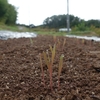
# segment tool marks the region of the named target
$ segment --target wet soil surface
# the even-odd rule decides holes
[[[98,42],[92,41],[72,38],[62,37],[56,37],[56,39],[52,36],[38,36],[35,38],[30,39],[28,38],[12,39],[4,40],[0,40],[0,100],[100,100],[100,42]],[[44,71],[45,87],[44,87],[42,79],[42,74],[40,64],[40,58],[39,53],[41,53],[48,50],[50,56],[50,50],[49,45],[53,46],[56,41],[56,55],[52,68],[53,66],[52,78],[53,82],[52,91],[49,84],[50,81],[48,69],[42,57],[42,64]],[[61,54],[64,54],[63,65],[62,71],[60,77],[60,86],[58,89],[58,73],[59,59]],[[66,38],[66,42],[63,48],[64,40]]]

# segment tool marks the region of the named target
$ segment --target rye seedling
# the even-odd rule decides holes
[[[66,38],[64,38],[63,43],[62,41],[62,45],[60,39],[59,38],[55,39],[57,40],[55,43],[57,47],[58,51],[61,47],[62,49],[60,50],[63,50],[66,43]]]
[[[56,40],[57,40],[56,36],[53,36],[54,44],[56,44]]]
[[[50,46],[51,55],[51,59],[50,59],[48,51],[47,53],[43,51],[44,59],[46,64],[48,68],[50,80],[50,87],[52,91],[52,83],[53,85],[52,78],[52,66],[54,61],[55,55],[56,50],[54,49],[56,49],[55,44],[53,48],[50,44],[49,48]]]
[[[57,40],[57,48],[60,49],[60,47],[61,43],[59,37]]]
[[[42,79],[44,87],[45,87],[45,83],[44,76],[44,72],[42,64],[42,55],[43,54],[39,53],[40,59],[40,63],[42,74]]]
[[[82,43],[84,46],[85,42],[85,39],[82,39]]]
[[[33,41],[31,37],[30,40],[31,45],[33,45]]]
[[[60,57],[59,65],[58,72],[58,90],[60,87],[60,75],[62,70],[63,64],[63,60],[64,56],[63,53]]]
[[[62,49],[63,50],[66,43],[66,38],[64,38]]]
[[[60,43],[61,45],[60,40],[60,39],[55,36],[53,36],[54,43],[57,47],[59,50],[60,47]]]

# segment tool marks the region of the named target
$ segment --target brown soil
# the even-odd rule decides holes
[[[100,100],[100,42],[91,41],[72,38],[61,37],[57,37],[60,41],[60,46],[57,46],[56,51],[56,55],[53,66],[53,90],[50,89],[49,83],[50,81],[47,67],[43,59],[43,66],[44,70],[45,82],[46,86],[44,88],[41,76],[41,70],[40,66],[39,53],[41,53],[44,51],[49,50],[49,45],[54,45],[54,40],[52,36],[37,36],[36,38],[32,38],[33,43],[30,42],[32,41],[28,38],[12,39],[4,40],[0,40],[0,100]],[[57,85],[58,79],[58,69],[59,59],[61,54],[64,54],[63,68],[62,71],[60,78],[60,89],[58,89],[58,83]],[[66,43],[63,49],[62,48],[64,38],[66,38]]]

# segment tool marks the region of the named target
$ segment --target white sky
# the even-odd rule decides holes
[[[51,17],[52,15],[67,14],[67,0],[8,0],[9,2],[10,3],[15,6],[19,8],[18,11],[18,16],[17,20],[18,19],[17,23],[29,25],[30,24],[38,25],[42,24],[44,20],[48,17]],[[92,19],[100,19],[100,12],[99,14],[100,6],[100,0],[69,0],[69,14],[71,14],[75,16],[78,16],[79,18],[87,20]]]

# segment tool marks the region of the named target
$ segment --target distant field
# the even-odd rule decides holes
[[[7,30],[12,31],[25,32],[33,32],[37,34],[44,35],[54,35],[63,36],[67,34],[69,35],[69,34],[73,35],[77,35],[86,36],[84,35],[89,36],[100,36],[100,29],[98,28],[91,28],[90,31],[72,31],[68,33],[69,32],[59,32],[59,29],[57,29],[51,28],[53,29],[45,28],[38,27],[34,28],[28,28],[24,26],[13,26],[1,25],[0,23],[0,30]]]

